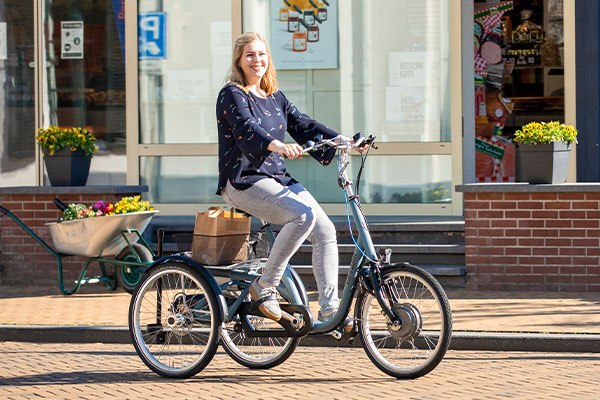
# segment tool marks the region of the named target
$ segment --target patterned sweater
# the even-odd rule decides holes
[[[238,190],[244,190],[260,179],[273,178],[286,187],[297,182],[288,173],[282,156],[267,149],[270,142],[276,139],[283,142],[287,130],[296,142],[302,145],[320,135],[327,140],[338,136],[337,132],[331,129],[302,113],[279,91],[265,98],[259,97],[250,92],[246,94],[239,86],[227,85],[219,93],[216,107],[219,142],[219,179],[217,192],[219,196],[228,181]],[[312,153],[312,156],[324,165],[328,165],[335,154],[334,148]]]

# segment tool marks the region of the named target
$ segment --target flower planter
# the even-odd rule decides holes
[[[45,150],[44,155],[44,162],[51,186],[85,186],[88,178],[92,155],[87,155],[81,150],[71,151],[68,147],[64,147],[56,151],[53,155],[49,155]]]
[[[134,229],[142,233],[158,210],[147,211],[113,215],[59,222],[47,223],[56,251],[64,254],[79,255],[91,257],[105,255],[110,256],[115,255],[127,245],[125,237],[132,243],[136,243],[139,237],[134,233],[120,233],[130,229]]]
[[[558,184],[565,183],[568,172],[569,155],[572,147],[564,142],[553,142],[546,144],[519,144],[519,149],[524,173],[526,177],[526,181],[532,184]]]

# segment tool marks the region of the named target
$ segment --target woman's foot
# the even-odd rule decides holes
[[[277,297],[277,289],[274,287],[263,288],[259,282],[260,276],[251,283],[249,290],[250,295],[253,302],[261,313],[266,317],[273,320],[278,321],[282,318],[282,314]]]

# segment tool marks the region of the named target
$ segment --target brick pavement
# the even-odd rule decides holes
[[[453,312],[454,331],[574,333],[600,333],[600,293],[519,292],[480,292],[461,290],[448,290],[448,294]],[[0,286],[0,325],[43,325],[126,326],[130,295],[121,290],[113,292],[96,285],[83,286],[79,294],[68,296],[61,295],[58,289],[50,287],[16,287]],[[316,308],[315,293],[310,294],[312,309]]]
[[[596,354],[536,353],[450,351],[440,365],[427,376],[411,381],[399,381],[386,376],[373,366],[361,349],[300,347],[287,362],[271,370],[254,371],[241,367],[220,351],[206,369],[189,380],[168,380],[155,375],[142,364],[131,345],[97,344],[34,344],[14,342],[0,343],[0,399],[58,398],[71,399],[124,398],[137,399],[175,398],[182,399],[371,399],[377,398],[428,399],[494,399],[507,398],[530,399],[565,399],[572,400],[597,398],[597,389],[600,384],[600,356]]]

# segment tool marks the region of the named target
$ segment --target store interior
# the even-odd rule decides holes
[[[476,175],[478,180],[484,182],[505,181],[519,181],[518,172],[515,166],[516,150],[511,138],[515,131],[531,121],[564,121],[564,62],[563,0],[522,0],[494,1],[474,0],[474,64],[476,147]]]

